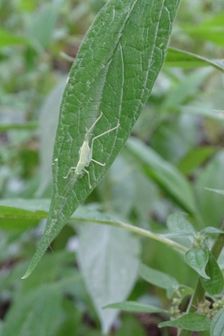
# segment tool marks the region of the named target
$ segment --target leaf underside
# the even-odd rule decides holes
[[[87,197],[102,178],[109,167],[126,141],[134,124],[151,92],[154,83],[165,59],[167,45],[175,15],[180,0],[112,0],[107,2],[97,16],[86,37],[81,47],[75,62],[71,69],[62,102],[59,121],[54,150],[53,173],[53,193],[47,227],[24,278],[30,275],[50,244],[62,229],[74,211]],[[92,188],[89,188],[87,173],[75,178],[70,174],[66,180],[65,178],[71,167],[75,167],[79,159],[79,150],[83,143],[85,134],[102,111],[103,115],[94,129],[93,136],[97,135],[116,126],[119,120],[120,128],[94,142],[93,157],[97,161],[105,163],[105,167],[99,166],[92,162],[88,168]]]

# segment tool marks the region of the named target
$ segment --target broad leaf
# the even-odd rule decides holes
[[[158,307],[140,303],[138,302],[127,301],[125,302],[111,304],[105,307],[106,308],[118,309],[122,311],[128,312],[139,313],[162,313],[166,312],[166,311]]]
[[[139,253],[139,247],[138,240],[126,232],[118,229],[104,226],[99,226],[92,224],[80,226],[78,258],[80,266],[88,292],[92,298],[101,322],[103,332],[108,332],[112,324],[118,313],[117,311],[108,309],[102,309],[108,304],[125,300],[128,296],[137,278],[139,263],[138,255]]]
[[[143,105],[149,97],[150,93],[164,60],[168,41],[179,0],[111,0],[106,3],[97,16],[82,45],[74,65],[71,70],[61,106],[61,111],[54,152],[54,169],[53,173],[54,187],[52,201],[47,228],[29,268],[25,275],[26,278],[34,269],[51,242],[61,230],[79,204],[83,202],[101,179],[127,139],[135,122],[139,115]],[[80,174],[73,175],[69,174],[71,167],[75,167],[79,160],[79,152],[85,138],[86,132],[102,113],[102,116],[93,130],[92,138],[119,125],[119,128],[95,141],[93,149],[93,158],[106,165],[102,167],[92,162],[88,168],[88,174],[82,169]]]
[[[212,336],[224,336],[224,309],[222,309],[214,316],[211,323],[210,334]]]
[[[206,279],[209,279],[209,276],[207,275],[205,270],[209,259],[209,252],[206,250],[199,248],[195,248],[197,247],[190,249],[185,255],[185,260],[188,265],[193,269],[202,277]]]
[[[173,320],[160,323],[159,327],[173,327],[196,332],[205,331],[209,329],[210,323],[209,319],[206,316],[200,315],[196,313],[190,313],[188,314],[182,315],[180,318]]]

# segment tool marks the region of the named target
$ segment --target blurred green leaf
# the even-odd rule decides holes
[[[167,274],[163,273],[152,268],[144,265],[141,265],[140,268],[139,273],[141,277],[142,278],[146,281],[156,286],[167,290],[168,293],[172,295],[172,294],[175,290],[179,288],[179,284],[176,279]]]
[[[127,298],[134,285],[137,278],[139,263],[138,254],[139,256],[139,241],[128,233],[118,229],[105,226],[98,226],[93,224],[83,225],[79,229],[79,239],[78,258],[81,271],[83,275],[86,286],[89,293],[92,298],[101,322],[103,333],[108,332],[118,313],[117,311],[102,308],[115,301],[122,301]]]
[[[0,228],[10,230],[12,229],[21,230],[34,227],[33,226],[37,225],[40,220],[46,218],[49,206],[49,200],[31,200],[15,199],[10,200],[4,200],[0,202]]]
[[[20,296],[16,299],[7,315],[3,328],[3,335],[6,336],[27,336],[55,336],[58,329],[64,318],[62,306],[62,298],[61,294],[56,287],[51,287],[46,285],[36,290],[29,292],[25,295]]]
[[[213,192],[219,195],[224,196],[224,190],[209,188],[205,188],[206,192],[207,191]]]
[[[195,38],[197,38],[204,41],[209,41],[221,46],[223,46],[224,45],[224,41],[223,37],[224,33],[224,14],[223,12],[209,19],[204,21],[201,23],[197,25],[188,26],[184,27],[184,30]]]
[[[206,227],[205,229],[201,230],[201,232],[206,234],[209,235],[216,235],[223,234],[224,232],[224,231],[218,228],[214,227]]]
[[[56,86],[49,94],[45,100],[40,110],[39,125],[40,149],[40,173],[41,181],[38,189],[36,195],[41,196],[48,186],[52,181],[52,164],[53,150],[56,132],[59,117],[60,105],[65,87],[65,80],[61,79]]]
[[[162,110],[168,111],[173,113],[174,111],[178,111],[182,105],[191,100],[195,97],[196,97],[205,81],[211,73],[211,69],[198,69],[193,72],[186,75],[179,81],[177,83],[170,91],[166,96],[164,101],[162,105]]]
[[[32,130],[37,128],[37,123],[35,122],[29,122],[31,123],[19,124],[0,124],[0,132],[5,132],[13,130]]]
[[[222,221],[224,217],[223,208],[223,198],[219,194],[207,191],[206,188],[219,189],[224,189],[223,169],[224,159],[224,152],[220,151],[217,155],[213,157],[211,161],[206,165],[196,181],[195,186],[197,198],[197,202],[204,222],[204,226],[211,226],[220,227]]]
[[[206,273],[209,277],[211,279],[205,280],[207,279],[201,279],[201,282],[206,292],[211,295],[216,295],[221,293],[224,287],[224,280],[222,272],[214,256],[212,255],[210,255],[209,260],[206,267]]]
[[[29,43],[28,39],[22,36],[12,34],[6,30],[0,29],[0,47],[6,47],[14,45],[28,45]]]
[[[217,150],[217,148],[209,146],[204,146],[206,147],[200,147],[191,149],[180,161],[178,164],[178,167],[183,174],[188,175],[186,174],[191,174],[195,169],[199,167],[214,154]]]
[[[194,235],[195,233],[195,231],[193,225],[188,221],[187,216],[185,213],[180,212],[176,212],[168,216],[167,223],[167,225],[169,229],[170,232],[177,233],[185,235],[187,234]]]
[[[30,22],[27,31],[27,33],[34,47],[35,47],[41,51],[42,48],[48,48],[52,42],[54,30],[58,17],[60,8],[61,8],[62,1],[58,0],[48,4],[43,4],[45,5],[39,9],[41,10],[33,12],[33,17],[30,17]]]
[[[190,68],[207,66],[211,66],[221,71],[224,71],[224,60],[211,60],[207,58],[188,51],[175,48],[169,48],[166,60],[166,63],[171,66],[176,67]]]
[[[142,167],[146,174],[152,178],[182,207],[191,213],[195,213],[195,205],[194,196],[190,185],[185,178],[177,169],[168,162],[164,160],[154,151],[150,148],[145,145],[137,139],[130,139],[127,144],[128,149],[135,158],[142,163]]]
[[[210,108],[208,110],[208,107],[201,105],[185,105],[187,106],[182,106],[181,109],[183,113],[192,114],[207,118],[216,120],[222,122],[220,121],[224,121],[224,111],[220,109],[216,109]]]
[[[146,336],[146,334],[144,328],[140,322],[135,318],[131,316],[125,316],[122,322],[121,328],[119,330],[116,334],[116,336]],[[98,336],[97,334],[96,336]]]
[[[153,306],[145,304],[144,304],[137,302],[128,301],[124,302],[111,304],[105,307],[106,308],[116,309],[127,312],[138,313],[162,313],[166,312],[166,311],[158,307]]]
[[[153,3],[147,1],[127,0],[120,2],[113,0],[107,2],[97,16],[84,41],[70,73],[68,83],[64,93],[56,138],[54,156],[54,187],[50,212],[47,227],[29,267],[24,277],[29,277],[51,242],[61,230],[79,204],[84,201],[103,176],[108,168],[115,158],[127,139],[143,105],[147,100],[163,63],[174,18],[179,4],[179,0],[160,0]],[[119,124],[119,129],[115,130],[101,140],[97,140],[94,144],[94,158],[106,164],[104,168],[91,163],[87,174],[82,168],[81,175],[69,176],[65,179],[69,172],[79,161],[79,153],[86,135],[86,129],[90,128],[99,116],[102,111],[102,118],[95,127],[93,137],[113,128]],[[88,182],[88,175],[91,180],[91,189]],[[147,37],[145,33],[146,26],[148,30]]]
[[[209,279],[209,277],[206,273],[206,266],[208,262],[209,258],[209,251],[199,248],[193,247],[195,248],[190,249],[185,255],[185,262],[193,269],[202,277],[206,279]]]
[[[222,309],[214,316],[211,323],[210,334],[212,336],[223,336],[224,334],[224,309]]]
[[[208,330],[210,326],[210,322],[208,318],[206,316],[200,315],[196,313],[189,313],[183,315],[177,319],[160,323],[159,326],[162,327],[173,327],[196,332],[204,331]]]

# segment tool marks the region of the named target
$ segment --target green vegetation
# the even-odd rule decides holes
[[[224,4],[218,0],[181,0],[57,0],[53,1],[0,0],[0,77],[0,146],[0,336],[84,336],[99,336],[105,334],[112,336],[178,335],[186,336],[191,334],[221,336],[224,328],[223,295],[224,286],[223,269],[224,221],[223,201],[224,190],[223,167],[224,163],[223,138],[224,114],[223,106],[224,38]]]

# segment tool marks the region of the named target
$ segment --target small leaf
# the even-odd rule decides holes
[[[211,66],[221,71],[224,71],[224,65],[223,61],[219,60],[211,60],[205,57],[188,51],[175,48],[169,48],[166,60],[166,63],[171,66],[176,67],[191,68],[205,66]]]
[[[102,325],[103,332],[108,332],[118,313],[117,311],[103,309],[104,306],[114,301],[121,301],[126,300],[136,281],[138,272],[139,262],[139,241],[128,233],[122,230],[105,226],[101,226],[92,224],[83,224],[79,230],[79,240],[78,259],[81,271],[88,291],[91,296]]]
[[[179,288],[179,284],[176,279],[167,274],[161,272],[147,266],[143,265],[141,265],[140,268],[139,273],[142,278],[146,281],[158,287],[165,289],[171,294],[178,288]]]
[[[158,0],[154,1],[142,0],[109,0],[99,12],[84,41],[81,46],[75,62],[71,69],[68,81],[63,97],[55,145],[53,167],[53,191],[52,200],[47,227],[24,278],[28,277],[33,271],[48,247],[65,225],[74,211],[88,196],[105,174],[108,169],[125,143],[141,111],[144,104],[148,99],[155,81],[163,64],[173,23],[180,0]],[[116,128],[113,132],[95,141],[93,152],[94,159],[106,165],[101,166],[89,161],[88,174],[82,168],[81,173],[69,176],[70,168],[76,166],[80,159],[80,151],[86,136],[86,130],[90,128],[100,115],[102,116],[93,131],[92,137],[102,134],[106,131]]]
[[[105,307],[105,308],[118,309],[122,311],[128,312],[139,313],[162,313],[166,312],[166,311],[158,307],[153,306],[145,304],[144,304],[137,302],[128,301],[124,302],[111,304]]]
[[[221,293],[224,287],[224,280],[222,272],[214,256],[212,255],[210,255],[208,263],[206,267],[206,273],[209,277],[211,279],[205,280],[206,279],[201,279],[202,284],[206,292],[211,295],[216,295]]]
[[[211,336],[224,336],[224,309],[222,309],[216,314],[212,320],[211,324],[210,333]]]
[[[208,318],[206,316],[200,315],[196,313],[188,313],[190,314],[185,314],[183,315],[179,318],[174,320],[168,321],[163,322],[158,325],[161,327],[173,327],[185,330],[197,332],[204,331],[208,330],[210,326],[210,322]]]
[[[205,229],[201,230],[201,232],[207,235],[215,235],[224,234],[224,231],[218,228],[214,227],[206,227]]]
[[[206,279],[210,279],[209,278],[205,271],[209,258],[209,252],[206,250],[199,248],[192,248],[192,249],[188,251],[185,255],[185,260],[188,265],[193,269],[202,277]]]

